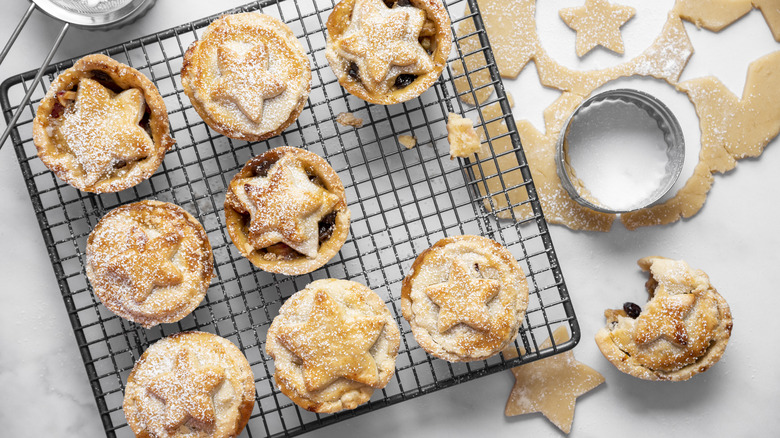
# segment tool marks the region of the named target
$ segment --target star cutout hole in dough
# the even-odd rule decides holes
[[[619,30],[637,11],[632,7],[611,4],[605,0],[586,0],[584,6],[560,9],[559,14],[562,20],[571,28],[576,31],[576,53],[580,58],[597,46],[601,46],[607,49],[620,54],[624,53],[624,44]]]
[[[425,290],[426,295],[439,307],[438,322],[438,332],[444,333],[458,324],[463,323],[476,330],[489,331],[492,325],[487,303],[498,294],[500,286],[499,281],[492,279],[479,279],[473,277],[466,266],[459,262],[453,262],[447,282],[429,287]]]
[[[348,317],[343,305],[339,303],[325,291],[318,291],[313,299],[313,303],[309,318],[305,323],[288,325],[280,328],[279,339],[284,346],[301,359],[303,366],[303,377],[307,391],[315,391],[325,387],[337,379],[344,378],[373,387],[379,384],[379,376],[376,362],[369,351],[381,334],[385,321],[382,317],[359,316]]]

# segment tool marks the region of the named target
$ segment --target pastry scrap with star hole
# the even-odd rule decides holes
[[[136,185],[151,176],[160,165],[165,154],[175,142],[170,135],[167,111],[163,100],[154,84],[139,71],[103,55],[89,55],[79,60],[55,79],[38,108],[33,124],[33,139],[41,161],[61,179],[79,190],[96,193],[117,192]]]
[[[346,203],[344,188],[337,174],[325,160],[314,153],[294,147],[285,146],[270,150],[248,161],[230,183],[224,206],[228,231],[233,242],[240,252],[259,268],[269,272],[291,275],[305,274],[321,267],[337,253],[345,242],[349,231],[350,213]]]
[[[690,268],[686,262],[657,257],[647,257],[639,260],[639,266],[650,275],[646,285],[650,299],[643,310],[634,303],[625,303],[623,310],[605,310],[607,325],[596,333],[596,343],[605,357],[622,372],[644,380],[666,380],[675,381],[686,380],[708,369],[719,360],[724,352],[731,334],[733,322],[729,306],[725,300],[715,289],[704,272]]]
[[[237,436],[249,420],[255,402],[255,384],[251,367],[242,352],[230,341],[214,334],[202,332],[183,332],[162,339],[147,349],[135,364],[128,378],[125,388],[123,408],[128,424],[137,436],[156,437],[216,437],[225,438]]]
[[[528,302],[528,285],[523,271],[509,250],[497,242],[484,237],[464,235],[442,239],[418,256],[403,281],[401,300],[402,313],[409,323],[416,341],[431,355],[452,362],[483,360],[498,353],[516,339]]]
[[[210,24],[199,39],[185,53],[181,74],[183,88],[199,115],[212,129],[231,138],[249,141],[260,141],[279,134],[296,120],[306,104],[311,85],[311,66],[304,49],[289,27],[277,18],[256,12],[250,12],[224,16]]]
[[[86,256],[86,273],[95,294],[108,309],[121,317],[149,328],[161,323],[170,323],[182,319],[199,305],[206,293],[214,275],[212,250],[205,231],[199,222],[190,214],[180,207],[173,204],[156,201],[141,201],[119,207],[106,214],[94,228],[87,239]]]
[[[302,408],[319,413],[331,413],[346,409],[353,409],[369,400],[374,390],[384,388],[394,373],[396,358],[400,344],[400,331],[392,315],[378,295],[362,284],[346,280],[324,279],[311,283],[285,301],[267,332],[266,351],[274,360],[274,379],[280,390]]]

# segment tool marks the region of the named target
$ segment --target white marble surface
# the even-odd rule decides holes
[[[574,355],[606,376],[606,384],[578,400],[572,436],[587,436],[628,433],[634,436],[764,436],[776,434],[780,424],[780,377],[778,345],[778,316],[780,301],[775,280],[780,242],[776,219],[780,212],[780,151],[775,140],[759,159],[742,160],[735,171],[718,177],[705,207],[695,218],[672,225],[629,232],[618,225],[608,234],[573,232],[555,225],[551,231],[584,335]],[[51,266],[11,147],[0,150],[0,202],[3,212],[0,229],[0,275],[3,280],[0,314],[0,427],[2,436],[102,436],[102,427]],[[642,302],[644,277],[634,265],[637,258],[653,254],[686,259],[693,266],[705,270],[731,306],[735,321],[734,333],[723,360],[709,371],[687,382],[670,384],[645,382],[621,374],[600,355],[592,337],[603,323],[602,310],[629,300]],[[506,419],[502,410],[514,378],[506,371],[313,432],[308,436],[501,436],[558,436],[562,434],[538,414]],[[719,36],[685,25],[698,51],[684,79],[712,73],[724,78],[740,94],[747,62],[779,48],[756,11],[725,32]],[[131,27],[102,34],[71,30],[57,58],[68,58],[242,4],[242,0],[194,1],[160,0],[152,13]],[[34,17],[0,71],[0,78],[37,67],[58,30],[55,22],[39,14]],[[533,77],[535,71],[528,69],[517,83],[510,84],[521,112],[535,118],[556,94],[541,88]],[[22,0],[5,0],[0,18],[0,41],[5,41],[28,4]],[[521,96],[543,96],[522,100]]]

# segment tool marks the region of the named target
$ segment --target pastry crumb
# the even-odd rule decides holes
[[[343,112],[338,114],[336,121],[340,124],[344,126],[350,126],[358,128],[363,126],[363,119],[355,116],[352,112]]]
[[[408,135],[399,135],[397,139],[399,143],[408,149],[410,149],[414,148],[417,144],[417,140],[414,136]]]
[[[458,157],[464,158],[481,151],[481,143],[478,135],[473,126],[473,121],[454,113],[450,113],[447,124],[448,136],[448,141],[450,145],[450,153],[451,159]]]

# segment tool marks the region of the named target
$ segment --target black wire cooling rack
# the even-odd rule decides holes
[[[37,158],[31,128],[37,105],[56,76],[76,59],[49,67],[41,83],[31,84],[35,71],[11,77],[0,86],[0,102],[7,121],[30,86],[37,88],[11,136],[108,437],[133,436],[122,411],[123,387],[136,359],[156,340],[179,331],[200,330],[216,333],[236,343],[248,358],[256,379],[257,399],[245,436],[291,436],[485,375],[568,350],[579,342],[579,329],[505,95],[475,0],[445,0],[455,27],[464,20],[472,20],[475,31],[456,37],[450,64],[439,81],[418,99],[392,106],[371,105],[344,92],[325,61],[325,22],[333,6],[333,0],[264,1],[251,3],[225,13],[260,11],[280,18],[292,28],[312,59],[313,81],[308,104],[295,124],[278,137],[257,144],[235,141],[208,130],[182,91],[179,74],[184,52],[215,16],[106,49],[102,52],[141,71],[154,81],[165,99],[177,144],[166,156],[160,170],[147,181],[120,193],[95,195],[81,192],[57,179]],[[352,411],[322,416],[298,408],[272,384],[273,362],[264,352],[265,333],[284,300],[313,280],[330,277],[354,280],[367,285],[385,299],[401,328],[402,338],[395,376],[384,390],[376,391],[370,402]],[[464,234],[482,234],[505,244],[516,257],[527,275],[530,291],[529,305],[516,345],[526,353],[510,361],[499,355],[484,361],[453,364],[429,357],[417,344],[399,308],[401,281],[416,256],[442,237]],[[113,315],[94,297],[85,275],[85,247],[88,234],[101,217],[116,206],[142,199],[158,199],[180,205],[202,221],[214,249],[216,276],[202,304],[182,321],[147,330]],[[325,157],[342,178],[352,214],[351,234],[339,255],[319,271],[296,277],[273,275],[256,269],[237,252],[226,232],[222,207],[227,183],[249,158],[279,145],[303,146]],[[485,139],[492,151],[495,142],[511,140],[510,151],[487,154],[481,161],[450,160],[446,126],[448,112],[468,115],[479,128],[504,121],[507,132]],[[506,154],[517,160],[522,182],[510,186],[498,169],[496,160]],[[495,87],[494,96],[485,104],[474,106],[462,104],[454,80],[463,80],[460,96]],[[572,340],[543,350],[538,346],[559,326],[568,325]],[[361,128],[344,127],[334,121],[340,112],[351,112],[366,121]],[[484,56],[488,65],[470,71],[463,59],[470,55]],[[419,145],[410,149],[401,146],[396,137],[403,134],[415,136]],[[509,202],[511,190],[525,190],[528,199],[520,205]],[[490,83],[472,87],[473,73],[489,73]],[[499,117],[490,119],[484,111],[488,104],[500,105]],[[517,218],[513,208],[526,208],[533,217]],[[454,73],[458,64],[468,75]],[[468,37],[477,44],[463,44]]]

